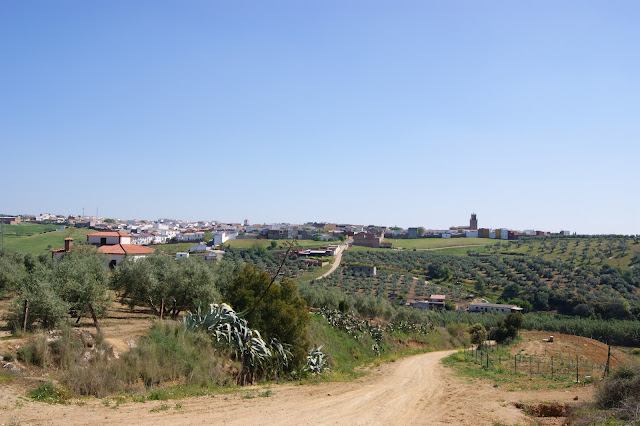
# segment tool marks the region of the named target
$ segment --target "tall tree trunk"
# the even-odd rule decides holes
[[[150,296],[148,296],[147,299],[156,316],[160,316],[160,314],[158,310],[153,303],[153,302]]]
[[[93,307],[91,303],[89,303],[90,312],[92,317],[98,334],[102,334],[101,329],[99,325],[98,320]]]

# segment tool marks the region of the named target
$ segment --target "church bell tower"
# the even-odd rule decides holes
[[[470,224],[469,228],[472,230],[477,230],[478,228],[477,221],[478,223],[477,218],[475,213],[472,213],[471,215]]]

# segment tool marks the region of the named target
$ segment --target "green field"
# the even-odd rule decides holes
[[[495,244],[495,240],[483,238],[420,238],[418,239],[385,239],[385,242],[392,242],[393,247],[409,249],[429,249],[461,246]]]
[[[389,242],[393,244],[393,248],[401,248],[409,250],[415,249],[418,250],[424,250],[437,249],[451,247],[468,246],[487,245],[494,244],[497,240],[482,238],[457,238],[453,239],[443,238],[421,238],[419,239],[385,239],[384,242]],[[381,250],[389,250],[387,249],[371,248],[358,246],[354,246],[350,248],[356,251]],[[462,248],[461,254],[466,254],[467,248]]]
[[[624,238],[608,237],[597,237],[564,238],[557,238],[545,240],[529,240],[525,239],[513,241],[490,240],[493,244],[484,248],[475,248],[481,254],[492,254],[496,253],[507,254],[513,254],[518,253],[541,257],[546,260],[552,261],[556,259],[582,266],[599,266],[607,264],[613,267],[628,268],[634,263],[638,263],[637,255],[640,251],[640,240],[628,237]]]
[[[5,236],[9,235],[13,235],[24,236],[43,233],[56,230],[63,225],[57,224],[45,224],[25,223],[21,223],[17,225],[3,225],[3,231]]]
[[[86,235],[95,231],[84,228],[66,228],[64,230],[49,232],[28,236],[4,235],[4,248],[10,250],[22,253],[27,253],[35,255],[46,254],[52,249],[60,248],[64,247],[64,238],[71,237],[78,241],[86,242]]]

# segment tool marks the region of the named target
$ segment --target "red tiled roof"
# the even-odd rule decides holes
[[[54,249],[50,251],[53,253],[55,253],[66,252],[65,248],[61,248],[59,249]]]
[[[91,236],[104,237],[112,237],[116,236],[123,237],[132,237],[132,235],[128,234],[118,231],[100,231],[98,232],[92,233],[87,235],[87,237]]]
[[[98,248],[98,252],[108,254],[118,254],[122,255],[133,254],[151,254],[155,252],[155,249],[137,245],[133,244],[118,244],[116,245],[105,245]]]

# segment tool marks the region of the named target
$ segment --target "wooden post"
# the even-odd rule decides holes
[[[517,355],[514,355],[514,373],[518,372],[517,371]]]
[[[24,312],[22,328],[22,332],[25,333],[26,331],[27,322],[28,308],[29,303],[28,299],[25,299],[24,308]]]
[[[553,358],[554,358],[552,354],[551,359],[551,377],[552,381],[554,377],[554,369]]]
[[[579,382],[579,361],[578,354],[576,354],[576,382]]]
[[[609,375],[610,363],[611,351],[611,347],[612,346],[608,345],[608,354],[604,372],[604,375],[605,377]]]
[[[164,319],[163,318],[164,308],[164,300],[162,297],[161,301],[160,316],[160,320]]]

